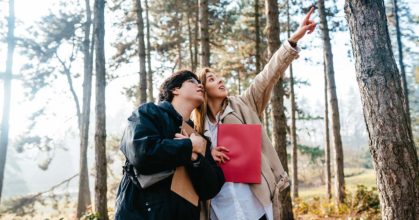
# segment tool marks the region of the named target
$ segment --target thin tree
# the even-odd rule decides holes
[[[345,193],[344,170],[342,142],[340,131],[340,122],[339,111],[334,74],[333,59],[332,49],[330,41],[329,30],[327,22],[326,12],[324,2],[324,0],[319,0],[318,4],[320,20],[320,25],[323,44],[323,53],[325,58],[325,62],[327,75],[327,81],[329,97],[329,104],[332,112],[331,117],[332,130],[334,150],[334,161],[335,183],[335,194],[336,202],[340,203],[344,203]]]
[[[329,124],[328,99],[327,78],[326,65],[324,60],[323,64],[324,68],[324,93],[325,111],[324,115],[325,129],[325,167],[326,175],[325,173],[326,185],[326,197],[330,200],[332,195],[331,192],[331,176],[330,155],[330,145]]]
[[[91,201],[89,183],[88,166],[87,159],[88,137],[90,121],[90,111],[92,83],[92,72],[93,56],[92,52],[93,45],[90,41],[91,31],[91,23],[92,25],[91,15],[90,0],[85,0],[86,14],[86,21],[84,25],[84,39],[83,43],[84,65],[83,98],[82,113],[81,118],[79,126],[80,134],[80,165],[79,186],[77,212],[77,218],[80,218],[86,211],[87,207],[91,205]]]
[[[200,5],[199,1],[197,1],[194,8],[195,18],[194,38],[194,61],[195,71],[198,66],[198,58],[199,44],[198,46],[200,28],[199,27],[199,5]]]
[[[146,23],[147,29],[146,27],[147,35],[147,64],[148,68],[147,73],[147,84],[148,94],[147,94],[149,103],[150,102],[154,102],[153,89],[153,74],[151,66],[151,51],[150,36],[150,32],[149,13],[148,0],[145,0],[146,14]]]
[[[94,21],[95,55],[96,83],[96,102],[95,111],[96,115],[95,120],[96,120],[95,129],[95,157],[96,161],[95,202],[95,212],[99,214],[99,219],[104,220],[108,220],[107,205],[107,172],[106,149],[106,111],[105,98],[106,76],[105,62],[104,39],[105,32],[104,23],[104,10],[105,0],[95,0],[94,7]]]
[[[273,141],[280,160],[282,163],[285,171],[288,172],[286,145],[286,120],[284,112],[283,99],[284,94],[283,81],[282,77],[274,87],[271,101],[272,107],[273,129]],[[267,21],[266,25],[268,46],[268,57],[270,58],[280,46],[278,13],[278,5],[276,0],[265,0]],[[280,210],[278,210],[282,219],[293,219],[292,205],[290,193],[290,189],[286,187],[279,195]]]
[[[369,146],[377,176],[377,184],[380,195],[381,214],[382,219],[396,219],[415,220],[419,218],[419,179],[418,158],[412,134],[408,124],[409,119],[404,104],[405,98],[399,74],[392,50],[388,29],[385,8],[383,0],[378,1],[346,0],[345,5],[346,18],[349,26],[353,53],[355,60],[356,77],[360,91],[365,121],[369,137]]]
[[[208,20],[208,0],[199,0],[199,24],[200,50],[201,48],[200,55],[200,65],[203,67],[209,67],[210,65],[210,49],[209,36],[209,32],[208,27],[209,29]]]
[[[3,188],[4,177],[8,144],[9,124],[10,109],[11,95],[11,84],[13,73],[12,71],[13,67],[13,57],[15,45],[15,38],[14,34],[15,26],[15,15],[14,0],[9,0],[9,9],[8,24],[7,41],[8,45],[7,50],[6,67],[6,71],[4,76],[3,111],[2,119],[1,124],[0,149],[0,202]]]
[[[298,155],[297,146],[296,123],[296,115],[295,117],[296,109],[295,95],[294,86],[294,78],[292,65],[291,63],[289,68],[290,74],[290,90],[291,112],[291,126],[290,130],[292,150],[292,172],[293,170],[292,177],[292,196],[295,198],[299,197],[298,196]],[[289,0],[287,0],[287,33],[288,39],[290,36],[290,25]]]
[[[141,104],[147,102],[147,85],[146,64],[146,55],[144,37],[144,23],[143,19],[142,12],[141,0],[134,0],[134,9],[136,13],[136,19],[138,32],[137,36],[138,42],[139,64],[139,104]]]
[[[411,128],[411,122],[409,102],[408,88],[407,84],[405,68],[403,60],[403,45],[401,41],[402,34],[401,33],[400,27],[399,16],[398,11],[399,13],[398,4],[398,0],[393,0],[394,9],[394,13],[396,24],[396,34],[398,50],[398,57],[401,79],[401,84],[403,91],[405,95],[405,100],[404,105],[405,103],[405,109],[407,113],[409,121],[408,120],[409,124],[410,130]]]
[[[258,74],[261,70],[261,54],[260,49],[261,51],[260,44],[260,34],[259,13],[259,0],[255,0],[255,4],[254,8],[255,12],[255,35],[256,39],[255,40],[255,50],[256,74]]]
[[[193,44],[192,32],[191,21],[191,13],[187,13],[187,19],[188,37],[189,50],[190,58],[190,67],[193,72],[197,71],[196,70],[196,67],[194,61]]]

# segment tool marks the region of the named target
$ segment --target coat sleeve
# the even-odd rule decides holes
[[[130,122],[124,133],[121,144],[121,150],[132,165],[137,169],[140,174],[149,175],[167,170],[174,169],[178,166],[183,165],[190,164],[192,151],[192,142],[188,139],[168,139],[161,136],[159,131],[158,118],[144,111],[143,112],[140,106],[140,110],[135,114],[138,114],[135,121]]]
[[[293,60],[298,57],[299,49],[296,49],[291,46],[287,40],[282,45],[273,55],[262,71],[256,76],[251,84],[241,96],[239,96],[243,101],[247,103],[250,107],[260,115],[261,115],[267,104],[269,102],[273,87],[284,74],[285,71]]]
[[[207,145],[205,158],[200,154],[197,161],[185,167],[191,177],[191,180],[199,196],[200,200],[205,201],[203,200],[208,200],[216,196],[221,189],[225,181],[224,175],[222,170],[216,163],[211,155],[211,151],[210,149],[211,143],[207,138]]]

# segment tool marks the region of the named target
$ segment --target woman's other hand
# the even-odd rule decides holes
[[[228,148],[227,148],[223,146],[217,146],[211,150],[211,154],[214,159],[217,163],[224,163],[231,159],[228,157],[226,153],[229,152]]]

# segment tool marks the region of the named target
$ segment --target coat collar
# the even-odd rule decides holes
[[[165,111],[174,118],[175,118],[177,122],[182,123],[183,118],[182,117],[174,108],[171,102],[165,101],[163,101],[158,104],[158,105],[161,109]],[[189,121],[184,121],[187,123],[191,126],[194,127],[194,125],[191,119],[187,120]]]
[[[225,109],[221,115],[220,117],[219,112],[216,116],[217,120],[219,116],[220,123],[222,123],[222,122],[226,116],[234,111],[231,106],[229,100],[227,100],[227,107],[226,105]],[[204,131],[204,135],[209,137],[209,123],[211,123],[209,119],[208,115],[205,116]]]

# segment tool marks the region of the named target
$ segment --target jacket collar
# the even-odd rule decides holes
[[[183,118],[182,117],[174,108],[171,102],[165,101],[163,101],[158,104],[158,105],[161,109],[165,111],[174,118],[175,118],[177,122],[182,123]],[[184,122],[188,123],[188,124],[193,127],[193,123],[192,120],[188,119],[190,120]]]

